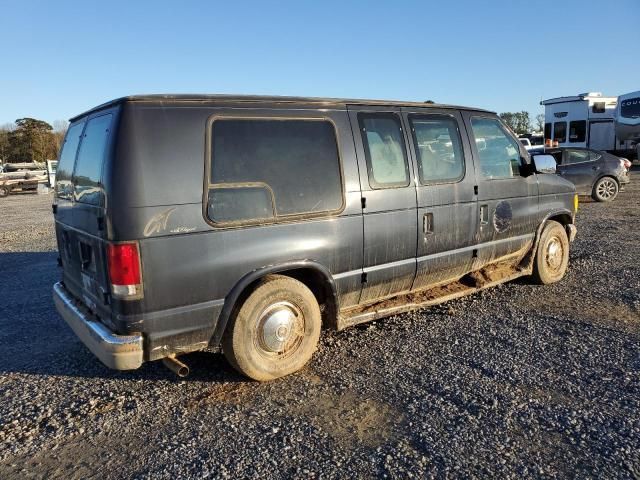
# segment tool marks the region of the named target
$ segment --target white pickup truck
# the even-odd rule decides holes
[[[537,148],[544,147],[544,135],[532,135],[528,134],[525,136],[519,136],[519,140],[527,150]]]

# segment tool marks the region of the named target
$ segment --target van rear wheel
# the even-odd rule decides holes
[[[565,229],[560,223],[551,220],[547,222],[543,228],[538,244],[533,267],[532,278],[535,283],[541,285],[555,283],[563,278],[567,270],[569,258],[569,242]]]
[[[271,275],[266,277],[260,283],[249,295],[232,318],[223,338],[223,353],[232,366],[246,376],[259,381],[267,381],[287,375],[301,369],[310,359],[318,344],[321,327],[321,315],[318,303],[314,295],[308,287],[299,281],[282,275]]]

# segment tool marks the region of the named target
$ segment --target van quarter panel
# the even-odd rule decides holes
[[[362,264],[362,219],[358,175],[351,132],[346,113],[341,110],[201,108],[160,108],[156,106],[135,108],[128,111],[126,133],[119,142],[121,164],[114,168],[114,175],[122,175],[126,164],[135,172],[145,172],[146,178],[125,190],[120,184],[121,197],[114,198],[111,232],[114,239],[139,239],[146,294],[138,307],[143,317],[126,305],[116,320],[122,328],[137,328],[148,334],[153,344],[161,344],[164,336],[191,332],[189,338],[210,336],[217,323],[217,318],[230,291],[248,273],[281,263],[310,260],[324,266],[333,275],[340,307],[356,304],[360,296]],[[208,197],[203,189],[204,162],[210,161],[203,133],[212,116],[223,118],[328,118],[336,127],[345,188],[343,210],[339,214],[266,225],[251,225],[223,228],[213,226],[204,219],[202,203]],[[168,139],[169,148],[156,146]],[[128,176],[131,183],[143,173]]]

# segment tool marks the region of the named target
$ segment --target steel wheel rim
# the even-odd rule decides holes
[[[617,187],[615,183],[611,180],[604,180],[599,184],[597,188],[597,192],[600,197],[604,199],[608,199],[612,198],[615,194]]]
[[[546,246],[545,253],[545,261],[548,267],[553,271],[558,271],[561,267],[563,262],[564,252],[564,248],[562,243],[559,238],[554,236],[548,242]]]
[[[264,309],[258,318],[257,326],[254,337],[255,344],[259,352],[264,356],[271,358],[287,358],[295,353],[304,339],[305,323],[305,319],[301,309],[296,305],[290,302],[282,301],[273,304]]]

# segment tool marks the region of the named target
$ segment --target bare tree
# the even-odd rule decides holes
[[[65,120],[55,120],[53,123],[53,136],[55,147],[56,154],[59,152],[65,137],[68,128],[69,122]]]
[[[65,120],[55,120],[52,125],[53,125],[53,131],[56,132],[65,132],[68,128],[69,122]]]
[[[537,130],[542,132],[544,131],[545,121],[545,115],[543,114],[537,114],[535,118]]]

